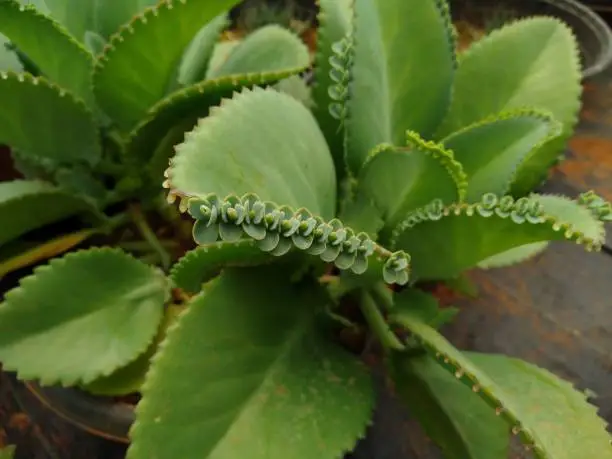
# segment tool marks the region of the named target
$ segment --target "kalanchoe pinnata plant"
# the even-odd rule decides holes
[[[168,290],[164,276],[140,260],[166,269],[194,244],[177,211],[167,204],[161,184],[172,146],[214,105],[240,87],[271,84],[304,71],[311,61],[306,46],[292,33],[275,25],[258,29],[236,44],[224,60],[211,69],[210,60],[223,29],[229,24],[228,11],[238,0],[167,0],[146,8],[148,2],[37,2],[41,10],[10,0],[0,0],[0,32],[6,37],[2,52],[0,80],[0,144],[8,144],[24,179],[0,183],[0,277],[85,244],[121,246],[135,257],[108,249],[68,255],[64,260],[54,260],[31,281],[24,279],[21,287],[8,294],[0,309],[0,360],[6,369],[18,369],[22,376],[50,383],[77,384],[97,393],[116,395],[137,390],[156,337],[163,336],[162,314],[171,315],[172,308],[165,306]],[[24,354],[16,350],[25,341],[36,345]],[[68,295],[55,308],[57,289]],[[45,298],[52,298],[53,306],[46,308]],[[20,297],[27,302],[15,311]],[[31,321],[30,312],[40,319]]]
[[[26,378],[37,378],[47,383],[90,384],[110,369],[129,364],[116,346],[155,354],[141,391],[128,459],[173,458],[338,458],[352,449],[370,422],[375,396],[369,370],[337,341],[338,329],[363,330],[382,345],[395,389],[448,458],[506,459],[513,434],[540,459],[612,458],[612,448],[604,423],[582,393],[549,372],[515,358],[458,351],[437,330],[455,311],[439,308],[436,299],[419,289],[419,282],[453,280],[468,268],[506,265],[540,253],[549,240],[571,240],[595,250],[601,246],[612,206],[590,192],[573,199],[531,193],[557,159],[576,122],[580,91],[576,44],[567,26],[549,17],[528,19],[505,26],[471,47],[458,62],[448,8],[444,0],[356,0],[348,11],[337,0],[321,0],[312,111],[295,99],[272,88],[245,88],[220,103],[185,136],[165,174],[170,199],[194,219],[192,238],[200,245],[177,262],[167,276],[116,249],[95,249],[72,254],[42,267],[7,296],[0,317],[0,360]],[[93,355],[64,345],[99,318],[115,326],[90,334]],[[159,326],[164,301],[181,311],[171,326]],[[36,322],[37,312],[55,307],[63,312]],[[70,356],[59,365],[52,358],[59,349]],[[157,351],[146,350],[153,339],[161,343]],[[354,305],[362,314],[344,315]]]

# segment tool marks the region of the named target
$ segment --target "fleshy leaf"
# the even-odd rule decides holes
[[[203,25],[234,5],[238,0],[217,0],[213,2],[206,0],[165,0],[137,15],[117,33],[112,36],[105,52],[98,57],[94,72],[94,91],[103,109],[120,127],[129,130],[142,118],[150,107],[163,98],[171,82],[175,77],[176,68],[179,64],[184,51]],[[152,46],[156,52],[142,52]]]
[[[584,394],[574,389],[571,384],[562,380],[545,370],[523,361],[503,356],[463,353],[458,350],[433,328],[423,322],[419,316],[411,313],[409,309],[404,308],[393,315],[392,321],[408,329],[429,354],[459,381],[469,387],[474,395],[483,399],[495,414],[503,419],[512,427],[511,432],[519,437],[538,459],[574,459],[578,457],[596,457],[600,459],[612,459],[611,435],[606,432],[605,420],[598,418],[596,408],[588,403]]]
[[[214,79],[226,76],[260,72],[274,72],[292,70],[296,73],[300,70],[304,70],[310,63],[310,58],[308,50],[301,40],[287,29],[273,24],[261,28],[253,32],[232,49],[225,61],[218,67],[209,72],[208,78]]]
[[[12,71],[15,72],[23,72],[23,67],[19,59],[16,54],[12,49],[10,42],[4,35],[0,34],[0,72]]]
[[[169,333],[154,361],[142,391],[143,397],[137,408],[137,421],[131,432],[132,443],[127,454],[128,459],[148,459],[152,457],[185,458],[190,457],[267,459],[273,457],[285,457],[290,450],[291,458],[338,457],[352,448],[364,431],[373,407],[373,391],[367,369],[357,360],[322,336],[315,320],[317,310],[328,301],[323,292],[312,284],[299,286],[290,282],[287,271],[256,268],[226,271],[194,299]],[[291,431],[300,435],[287,435],[287,420],[291,420]]]
[[[179,70],[178,81],[181,85],[188,86],[200,82],[206,78],[206,74],[210,60],[221,33],[230,23],[227,13],[222,13],[203,27],[200,30],[188,47],[183,56]]]
[[[71,94],[40,77],[33,77],[26,73],[22,74],[0,73],[0,98],[2,105],[0,112],[0,142],[22,151],[26,155],[65,163],[80,162],[95,164],[101,155],[98,132],[93,116],[86,106]]]
[[[14,458],[15,450],[15,446],[11,445],[7,445],[9,446],[3,447],[0,450],[0,459],[12,459]]]
[[[200,120],[197,127],[187,135],[184,143],[176,147],[176,153],[167,172],[170,193],[182,196],[204,196],[210,192],[223,197],[232,194],[256,193],[262,200],[279,201],[296,208],[305,207],[324,218],[330,218],[335,212],[336,198],[336,184],[333,164],[329,150],[312,114],[300,103],[291,97],[270,89],[255,88],[251,90],[246,89],[229,100],[224,100],[220,107],[214,109],[208,117]],[[227,161],[219,162],[219,157],[224,157]]]
[[[269,85],[289,76],[298,71],[298,69],[290,69],[290,70],[230,76],[212,80],[206,80],[176,91],[167,96],[156,104],[148,111],[146,116],[132,131],[128,140],[128,154],[146,162],[150,160],[151,154],[159,145],[171,129],[175,128],[178,124],[195,126],[198,119],[207,116],[211,107],[220,104],[223,98],[230,98],[234,92],[244,87],[252,87],[256,85]],[[184,135],[180,131],[181,137],[179,144],[183,139]],[[187,133],[188,129],[182,131]]]
[[[358,177],[358,190],[366,194],[382,212],[386,226],[393,227],[402,221],[408,213],[431,202],[435,199],[441,199],[446,205],[462,200],[467,186],[466,176],[460,163],[454,160],[453,153],[436,144],[424,141],[415,133],[409,133],[409,147],[395,147],[391,145],[380,145],[370,153]]]
[[[27,232],[80,213],[89,212],[95,212],[95,208],[91,202],[55,187],[45,182],[19,180],[8,182],[0,182],[0,219],[2,223],[0,227],[0,246]]]
[[[59,24],[30,6],[21,5],[16,0],[0,0],[0,32],[9,37],[11,41],[34,62],[47,78],[82,99],[89,107],[93,107],[94,101],[90,76],[93,66],[93,56]],[[43,101],[36,101],[37,110],[44,106]],[[5,97],[0,97],[4,104]]]
[[[481,399],[473,395],[472,391],[443,369],[427,355],[409,357],[398,353],[391,358],[391,368],[395,391],[409,408],[411,413],[424,429],[429,438],[440,447],[446,459],[504,459],[508,456],[509,446],[509,429],[503,421],[496,417],[494,411]]]
[[[0,308],[0,360],[6,370],[16,370],[21,379],[38,379],[44,384],[60,383],[64,385],[86,384],[101,376],[107,375],[133,360],[150,345],[161,319],[169,285],[162,273],[118,250],[110,249],[92,249],[72,253],[60,259],[54,259],[49,264],[35,269],[34,274],[21,280],[20,286],[8,292]]]
[[[512,183],[521,164],[530,160],[530,156],[538,151],[540,147],[561,133],[562,125],[553,119],[550,115],[527,109],[520,109],[493,116],[455,132],[442,141],[445,147],[452,151],[456,160],[460,162],[468,178],[468,185],[466,197],[467,202],[476,202],[486,193],[490,192],[500,196],[509,192]]]
[[[416,131],[429,138],[443,118],[450,102],[452,84],[455,68],[455,49],[453,29],[447,3],[443,0],[410,2],[403,0],[355,0],[354,44],[346,119],[347,143],[347,162],[353,174],[357,174],[371,149],[380,143],[403,144],[407,128]]]
[[[159,2],[156,0],[122,0],[111,3],[112,5],[108,3],[99,1],[94,1],[96,8],[95,12],[96,28],[98,32],[107,38],[111,36],[124,24],[146,8],[154,5]],[[52,0],[55,2],[66,3],[66,0]],[[82,0],[72,0],[75,2],[89,3]]]
[[[255,241],[249,240],[243,240],[233,243],[222,241],[199,247],[189,252],[174,265],[170,273],[170,277],[175,286],[190,294],[199,293],[203,284],[219,273],[220,269],[230,266],[245,266],[263,263],[270,260],[271,256],[258,248]]]
[[[236,243],[243,237],[249,237],[255,240],[259,249],[274,256],[281,257],[294,248],[319,257],[326,263],[334,263],[339,269],[350,269],[356,274],[379,280],[382,271],[384,280],[388,283],[406,284],[409,279],[410,267],[410,256],[401,251],[392,253],[377,244],[365,233],[357,233],[337,219],[326,222],[319,216],[314,216],[307,210],[303,208],[296,210],[288,206],[279,206],[272,202],[260,200],[258,196],[250,192],[241,198],[231,194],[222,200],[213,194],[200,198],[183,198],[179,206],[181,210],[188,211],[195,221],[193,228],[193,237],[197,244],[207,246],[215,242],[220,238],[225,242]]]
[[[77,40],[83,41],[85,35],[88,30],[94,30],[97,20],[95,8],[97,3],[105,3],[89,0],[85,1],[81,0],[38,0],[30,1],[18,0],[22,3],[29,3],[37,8],[40,12],[50,16],[56,21],[63,25]],[[115,10],[114,4],[112,8],[107,6],[106,10]]]
[[[158,331],[153,341],[145,351],[134,360],[125,366],[120,368],[109,375],[99,378],[88,384],[83,386],[83,389],[92,394],[108,396],[119,396],[139,392],[145,380],[146,375],[150,366],[152,358],[157,351],[160,344],[165,337],[168,329],[174,323],[178,316],[184,309],[182,306],[174,305],[169,305],[166,309]]]
[[[453,98],[449,112],[438,133],[442,137],[487,117],[500,112],[529,106],[550,112],[556,120],[563,123],[564,133],[532,154],[527,162],[523,163],[516,176],[512,191],[516,194],[524,194],[539,184],[545,177],[550,166],[555,162],[578,120],[581,90],[578,46],[570,28],[559,20],[551,17],[536,17],[516,21],[497,30],[474,44],[462,55],[454,86]],[[499,65],[500,55],[508,65]]]
[[[477,266],[482,269],[487,269],[510,266],[516,264],[526,261],[540,254],[548,248],[549,242],[545,241],[523,245],[492,256],[478,263]]]
[[[509,195],[499,198],[492,194],[486,194],[478,204],[455,204],[445,207],[439,200],[410,214],[393,232],[394,246],[411,253],[415,277],[423,280],[455,277],[465,270],[473,267],[490,257],[524,245],[538,242],[560,240],[571,240],[583,245],[589,250],[599,250],[604,241],[605,232],[601,218],[581,203],[557,196],[535,195],[514,201]]]
[[[345,37],[350,31],[352,24],[352,0],[317,0],[319,8],[317,34],[317,46],[314,61],[314,71],[312,88],[313,112],[326,139],[333,157],[336,170],[343,174],[345,170],[344,157],[343,134],[340,129],[340,122],[329,113],[329,106],[333,101],[329,95],[329,88],[336,83],[331,77],[332,66],[329,59],[333,57],[332,45]]]

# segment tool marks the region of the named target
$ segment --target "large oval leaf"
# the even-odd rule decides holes
[[[211,79],[232,75],[238,75],[246,73],[283,71],[292,70],[297,71],[306,69],[310,62],[309,51],[301,40],[287,29],[277,25],[268,25],[257,30],[249,35],[241,42],[233,48],[223,63],[219,67],[212,69],[206,76]]]
[[[43,78],[35,78],[26,73],[17,75],[0,72],[0,99],[2,103],[0,110],[0,142],[8,145],[24,153],[25,156],[34,156],[39,158],[52,160],[57,163],[96,163],[101,155],[98,130],[91,112],[78,100],[64,90],[52,85]]]
[[[162,273],[118,250],[110,249],[91,249],[70,254],[61,259],[54,259],[48,265],[37,268],[32,276],[22,279],[21,285],[6,294],[4,303],[0,307],[0,359],[5,369],[17,371],[21,379],[39,379],[44,384],[60,383],[64,385],[86,384],[101,376],[107,375],[133,360],[147,348],[155,335],[162,316],[169,285]]]
[[[176,147],[177,152],[168,171],[168,185],[174,194],[189,196],[203,196],[211,192],[223,197],[234,194],[256,193],[262,200],[278,202],[297,208],[304,207],[328,220],[335,214],[335,204],[336,184],[333,163],[325,140],[312,115],[302,104],[291,97],[271,89],[254,88],[238,94],[231,100],[226,100],[206,118],[201,119],[197,127],[187,135],[184,143]]]
[[[470,388],[474,398],[480,396],[490,407],[491,411],[500,416],[512,427],[511,432],[519,437],[538,459],[570,459],[583,458],[612,459],[612,438],[606,431],[605,421],[597,416],[597,409],[588,403],[585,394],[574,389],[571,384],[560,379],[551,373],[526,362],[504,356],[460,352],[441,335],[407,307],[395,313],[392,320],[410,331],[416,339],[444,369],[452,374],[456,379]]]
[[[339,457],[351,448],[364,431],[373,406],[373,393],[367,369],[354,358],[325,339],[316,324],[316,311],[328,301],[316,285],[292,285],[286,266],[270,269],[257,268],[226,271],[191,302],[186,313],[182,314],[155,359],[142,391],[143,397],[137,408],[137,421],[131,432],[132,444],[126,456],[130,459],[148,459],[155,457],[192,459],[268,459],[290,455],[292,459]]]
[[[488,118],[458,131],[445,138],[442,143],[453,152],[454,156],[462,165],[468,177],[466,200],[471,203],[479,200],[484,194],[489,192],[499,195],[508,194],[512,182],[515,178],[519,167],[546,142],[560,134],[562,126],[549,115],[529,110],[517,110]]]
[[[79,43],[59,24],[37,11],[34,7],[20,5],[16,0],[0,0],[0,32],[9,37],[12,42],[33,61],[46,77],[84,100],[88,106],[93,107],[94,101],[90,76],[93,66],[93,56]],[[40,107],[42,103],[38,102],[36,107]]]
[[[453,31],[446,0],[417,1],[395,0],[355,0],[354,46],[349,97],[347,102],[348,116],[346,123],[348,145],[347,162],[353,173],[357,174],[371,149],[380,143],[403,144],[406,129],[414,130],[429,138],[445,115],[450,101],[455,64]]]
[[[528,161],[522,164],[513,185],[513,192],[522,194],[530,190],[546,177],[547,170],[556,160],[578,120],[581,93],[579,59],[576,42],[569,27],[555,18],[537,17],[517,21],[498,30],[473,45],[462,57],[455,81],[452,103],[447,116],[437,135],[443,137],[463,127],[500,112],[527,106],[549,111],[557,121],[563,123],[564,134],[545,145],[531,155]]]
[[[589,250],[600,249],[605,237],[603,222],[587,207],[563,197],[534,195],[514,201],[510,196],[500,198],[488,193],[479,204],[458,204],[445,207],[439,202],[413,212],[394,232],[394,247],[404,250],[411,255],[414,277],[422,279],[437,279],[454,278],[464,271],[493,256],[524,245],[545,241],[568,240],[583,244]]]
[[[148,9],[135,17],[111,38],[106,51],[98,58],[94,73],[94,89],[100,105],[110,117],[124,129],[129,130],[143,117],[147,110],[164,96],[173,82],[184,51],[201,28],[205,24],[235,4],[237,0],[168,0]],[[144,52],[151,47],[155,52]]]
[[[79,213],[95,211],[94,205],[89,201],[44,182],[18,180],[9,182],[0,182],[0,226],[0,246],[27,232]]]

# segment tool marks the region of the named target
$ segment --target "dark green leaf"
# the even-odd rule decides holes
[[[0,308],[0,358],[5,370],[16,370],[21,379],[38,379],[44,384],[60,383],[66,385],[91,382],[101,376],[108,375],[132,361],[148,347],[155,335],[162,316],[164,302],[168,294],[169,285],[162,273],[115,249],[92,249],[73,253],[36,269],[34,274],[21,280],[20,286],[8,292]]]
[[[264,459],[290,456],[295,459],[338,457],[352,448],[365,429],[373,404],[373,393],[367,369],[354,358],[322,337],[315,321],[315,313],[328,299],[314,284],[298,286],[290,283],[288,274],[282,267],[273,269],[258,268],[226,271],[193,300],[172,330],[154,362],[142,391],[143,397],[137,408],[137,421],[131,432],[132,443],[127,455],[129,459],[149,459],[156,456],[165,458]]]

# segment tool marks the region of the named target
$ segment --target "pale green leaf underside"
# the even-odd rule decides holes
[[[454,133],[442,141],[445,147],[452,151],[456,160],[461,163],[468,178],[466,198],[467,202],[476,202],[486,193],[490,192],[500,196],[509,192],[512,181],[517,179],[517,170],[524,161],[528,161],[531,154],[552,137],[560,134],[562,126],[548,115],[530,110],[517,110],[491,117]]]
[[[23,67],[14,51],[7,49],[7,46],[11,43],[4,35],[0,34],[0,72],[4,72],[8,71],[19,72],[23,71]]]
[[[315,457],[338,457],[352,448],[358,437],[363,434],[373,406],[373,393],[368,372],[358,361],[320,336],[315,321],[315,311],[326,302],[325,295],[313,285],[299,287],[291,284],[287,270],[254,268],[226,271],[190,303],[188,311],[180,317],[155,359],[143,389],[143,399],[137,407],[138,420],[131,432],[132,444],[126,456],[130,459],[148,459],[155,457],[191,459],[265,459],[290,456],[296,459],[311,459]]]
[[[93,65],[93,56],[60,25],[37,11],[32,7],[24,7],[14,0],[0,0],[0,32],[9,37],[11,41],[35,63],[49,80],[70,91],[78,97],[84,100],[89,107],[93,107],[94,101],[90,76]],[[37,101],[36,106],[43,107],[43,102]],[[4,106],[4,96],[2,100]]]
[[[0,246],[1,246],[27,232],[80,213],[96,211],[92,203],[72,194],[59,189],[45,182],[19,180],[8,182],[0,182],[0,226]]]
[[[455,63],[452,29],[445,1],[367,0],[355,0],[354,53],[346,127],[348,144],[347,162],[353,173],[357,174],[371,149],[380,143],[403,144],[406,129],[414,130],[429,138],[445,115],[450,99]]]
[[[441,137],[496,113],[528,106],[548,111],[564,125],[564,135],[553,140],[531,155],[530,160],[522,164],[513,187],[513,193],[525,194],[546,177],[546,171],[556,160],[577,121],[581,91],[578,46],[569,27],[557,19],[548,17],[537,17],[517,21],[498,30],[475,44],[462,56],[455,80],[453,98],[448,115],[438,133]],[[500,64],[500,59],[507,64]]]
[[[300,69],[292,69],[283,71],[238,75],[203,81],[176,91],[167,96],[149,109],[144,119],[134,128],[130,134],[127,147],[128,155],[146,162],[150,161],[152,153],[168,135],[170,131],[179,125],[193,127],[199,118],[207,116],[211,107],[220,104],[223,98],[230,98],[234,92],[244,87],[249,88],[256,85],[269,85],[296,73]],[[183,139],[182,135],[176,143],[180,143]]]
[[[261,251],[253,240],[242,240],[235,242],[221,241],[197,248],[189,252],[174,265],[170,273],[170,278],[175,286],[190,294],[198,293],[201,289],[203,283],[211,279],[224,267],[257,265],[270,260],[271,256],[267,253]]]
[[[176,147],[177,152],[168,171],[170,193],[187,196],[203,196],[209,193],[214,193],[222,197],[233,194],[255,193],[263,200],[283,203],[296,208],[304,207],[327,220],[334,215],[336,186],[334,168],[329,150],[312,114],[299,102],[289,96],[270,89],[255,88],[251,90],[246,89],[229,100],[224,100],[220,107],[214,109],[209,117],[200,120],[197,127],[187,135],[184,143]]]
[[[509,429],[505,422],[495,416],[494,411],[481,399],[475,396],[470,388],[462,384],[427,355],[416,357],[407,357],[397,354],[391,361],[391,368],[396,392],[409,408],[411,413],[424,429],[430,439],[440,447],[446,459],[507,459],[509,446]]]
[[[377,208],[381,209],[386,226],[393,227],[400,223],[408,213],[431,202],[435,199],[440,199],[447,205],[461,200],[465,177],[460,164],[454,161],[451,153],[441,148],[428,147],[424,144],[407,147],[395,147],[391,145],[380,145],[371,152],[362,169],[358,179],[358,189],[371,199]]]
[[[34,78],[28,74],[0,73],[0,142],[8,145],[24,153],[24,155],[47,159],[60,163],[79,162],[93,164],[99,160],[101,153],[97,128],[92,114],[83,104],[64,90],[52,85],[42,78]]]
[[[293,70],[297,71],[305,69],[310,63],[309,51],[301,40],[294,34],[288,30],[278,25],[268,25],[257,30],[250,34],[246,38],[233,48],[223,63],[218,67],[209,72],[208,77],[212,79],[232,75],[239,75],[247,73],[270,72]]]
[[[500,356],[460,352],[441,335],[405,308],[392,319],[407,328],[436,360],[439,364],[472,390],[474,397],[479,396],[491,406],[491,410],[511,425],[513,434],[519,435],[522,441],[532,449],[537,459],[575,459],[579,457],[605,459],[612,458],[611,436],[605,431],[605,422],[596,416],[596,408],[588,403],[584,394],[573,389],[571,384],[561,380],[547,371],[517,359]]]
[[[16,370],[21,379],[38,379],[44,384],[60,383],[64,385],[86,384],[101,376],[107,375],[132,361],[148,347],[154,337],[162,316],[164,302],[168,292],[168,284],[163,274],[120,251],[112,249],[93,249],[73,253],[36,269],[34,274],[21,280],[20,286],[8,292],[0,308],[0,360],[6,370]]]
[[[548,248],[550,242],[544,241],[523,245],[498,254],[494,255],[479,262],[477,266],[482,269],[487,269],[510,266],[516,264],[526,261],[540,254]]]
[[[178,83],[185,86],[194,84],[205,79],[209,63],[221,33],[230,23],[227,13],[222,13],[200,29],[200,30],[194,38],[183,55],[179,69],[178,78]]]
[[[317,47],[314,60],[314,79],[312,87],[313,112],[329,146],[334,159],[334,163],[337,171],[344,172],[343,134],[338,120],[330,115],[329,106],[332,101],[329,95],[329,89],[334,83],[330,76],[332,68],[329,60],[332,55],[332,45],[345,37],[352,27],[352,0],[318,0],[319,9],[317,35]]]
[[[206,76],[207,79],[218,68],[223,64],[234,48],[240,44],[241,40],[237,40],[221,41],[216,43],[209,61]]]
[[[394,247],[405,251],[411,255],[414,276],[423,279],[441,279],[455,277],[465,270],[473,267],[490,257],[524,245],[538,242],[560,240],[572,240],[584,244],[587,249],[599,249],[604,239],[603,223],[586,208],[571,200],[556,196],[543,196],[533,195],[515,202],[509,197],[502,198],[509,203],[504,204],[489,194],[486,200],[488,204],[458,204],[447,207],[437,206],[422,209],[414,213],[394,231]],[[544,213],[536,217],[525,211],[536,203],[542,204]]]
[[[109,116],[123,128],[129,130],[142,118],[150,107],[163,98],[175,75],[184,51],[202,26],[235,4],[238,0],[219,0],[212,2],[205,0],[170,0],[148,9],[121,28],[120,32],[111,38],[107,51],[98,58],[94,74],[94,89],[101,106]],[[143,52],[143,49],[151,49],[155,52]]]

